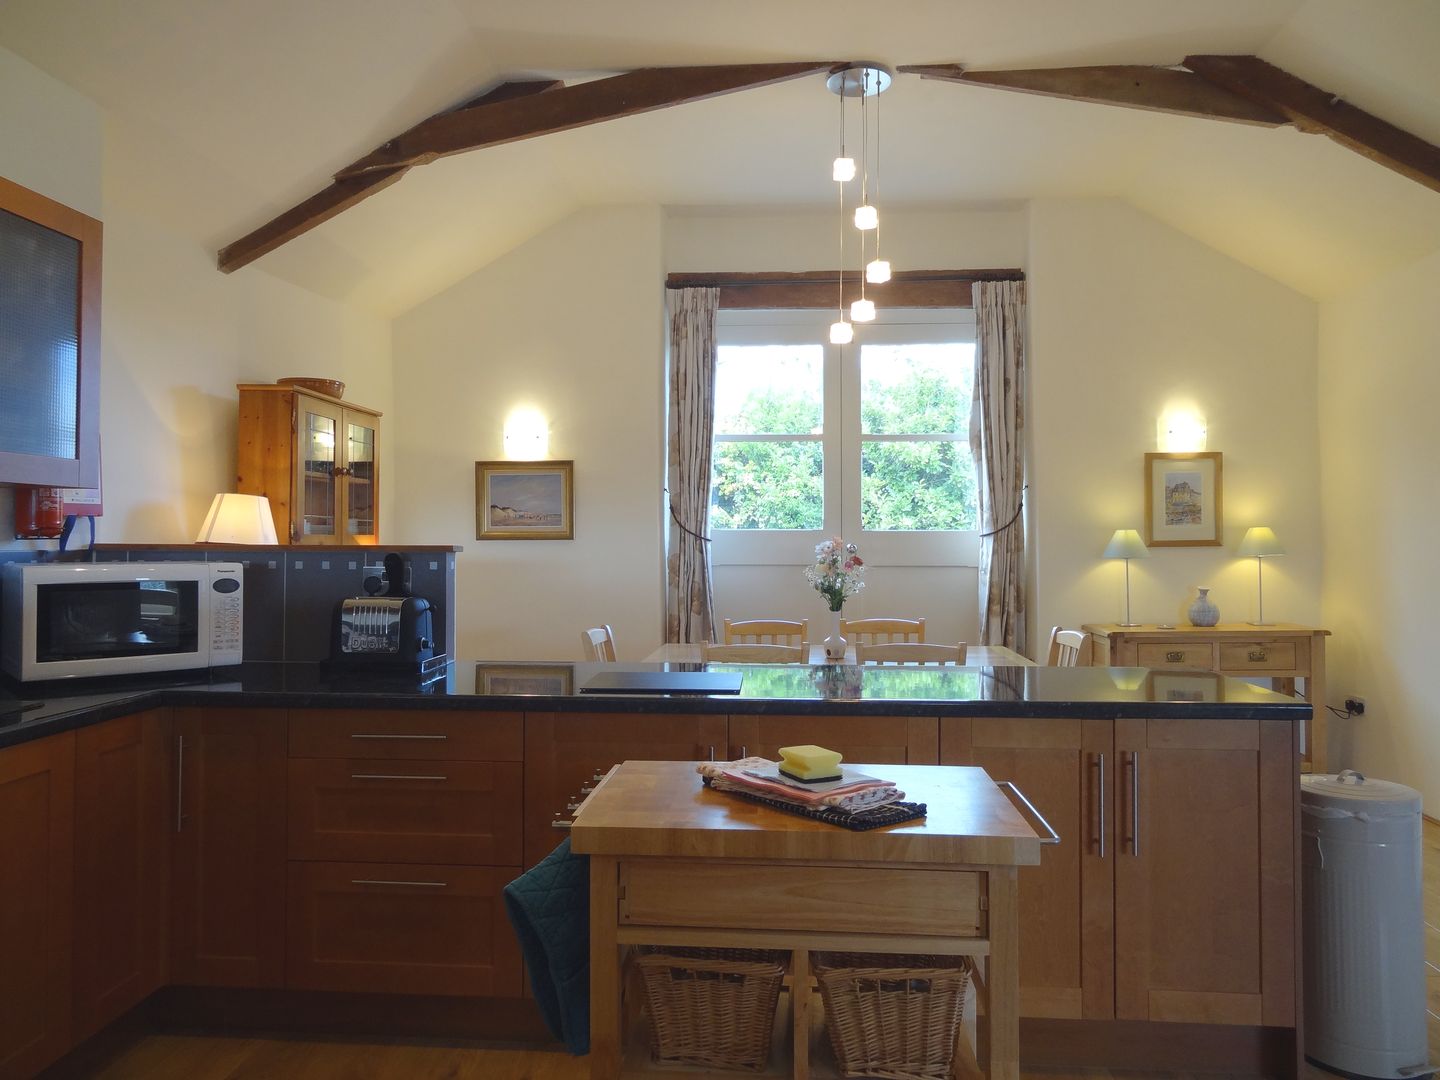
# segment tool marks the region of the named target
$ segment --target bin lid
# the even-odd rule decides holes
[[[1301,777],[1301,807],[1323,808],[1365,814],[1370,817],[1394,817],[1418,814],[1421,810],[1422,797],[1417,790],[1393,781],[1369,778],[1353,770],[1345,770],[1338,774],[1306,774]]]

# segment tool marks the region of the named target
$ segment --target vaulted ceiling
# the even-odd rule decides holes
[[[893,65],[960,63],[971,69],[1177,63],[1190,54],[1255,54],[1432,143],[1440,144],[1440,4],[1430,0],[910,0],[903,4],[746,0],[701,5],[662,0],[539,0],[527,5],[476,0],[126,0],[7,0],[0,4],[0,44],[82,92],[107,112],[106,187],[119,203],[216,251],[325,187],[333,173],[424,118],[520,77],[557,77],[573,82],[640,67],[862,58]],[[923,208],[1013,204],[1035,197],[1117,196],[1307,294],[1323,298],[1440,248],[1440,194],[1314,135],[1023,95],[902,75],[881,99],[884,206]],[[438,161],[237,272],[271,274],[386,315],[403,312],[582,206],[650,202],[682,212],[720,207],[829,212],[838,105],[817,75]]]

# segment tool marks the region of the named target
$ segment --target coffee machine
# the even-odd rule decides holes
[[[448,657],[435,651],[432,604],[424,598],[410,595],[408,563],[399,554],[391,553],[384,558],[384,577],[367,577],[364,583],[367,596],[342,599],[337,606],[333,628],[331,658],[332,665],[349,669],[395,673],[425,674],[443,668]]]

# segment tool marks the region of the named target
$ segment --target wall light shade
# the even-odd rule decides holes
[[[196,538],[196,543],[220,543],[253,546],[272,546],[278,544],[274,521],[268,498],[262,496],[231,493],[220,493],[215,496],[208,514]]]
[[[1208,442],[1208,427],[1205,418],[1188,409],[1168,409],[1157,421],[1157,445],[1162,452],[1185,453],[1206,451]]]
[[[1261,558],[1282,555],[1287,553],[1270,527],[1251,527],[1247,531],[1238,548],[1238,555]]]
[[[510,460],[536,461],[546,459],[549,453],[549,429],[546,417],[536,409],[521,408],[513,411],[506,419],[503,439],[505,457]]]
[[[832,179],[837,182],[848,182],[856,176],[856,164],[854,159],[846,156],[834,158],[832,169]]]

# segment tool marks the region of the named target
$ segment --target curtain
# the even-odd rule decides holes
[[[1024,524],[1020,514],[1024,490],[1023,431],[1025,331],[1025,283],[1017,281],[974,282],[972,292],[977,332],[977,346],[970,438],[976,468],[981,535],[979,565],[979,620],[981,644],[999,644],[1023,652],[1026,647],[1026,599],[1024,591]]]
[[[669,541],[667,547],[666,642],[714,641],[713,598],[708,535],[716,355],[715,328],[720,289],[709,287],[669,290],[671,364],[670,368],[668,477]]]

